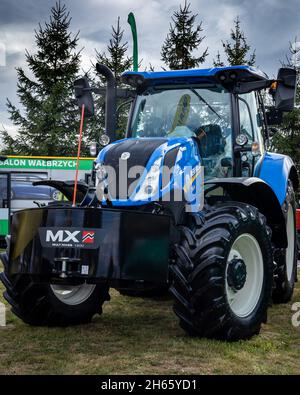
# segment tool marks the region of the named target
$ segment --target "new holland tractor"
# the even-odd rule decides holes
[[[280,68],[277,79],[269,79],[266,74],[253,67],[245,66],[154,72],[124,72],[122,79],[129,89],[117,88],[114,76],[106,66],[98,64],[96,69],[106,80],[106,133],[102,138],[102,147],[95,161],[90,185],[78,181],[75,204],[71,203],[75,182],[37,181],[57,188],[70,200],[18,212],[13,215],[7,251],[0,256],[4,267],[1,279],[6,289],[4,296],[17,316],[30,325],[65,326],[90,322],[95,313],[101,314],[103,304],[110,299],[109,292],[110,287],[126,293],[168,288],[174,299],[174,310],[182,327],[189,335],[228,340],[247,339],[260,332],[261,325],[267,321],[267,309],[272,303],[284,303],[290,301],[297,276],[296,258],[297,254],[295,204],[295,192],[298,187],[296,167],[288,156],[268,151],[269,140],[284,111],[291,111],[294,107],[296,72],[290,68]],[[104,92],[89,86],[86,77],[75,81],[75,95],[86,116],[94,114],[93,94]],[[125,139],[116,140],[117,104],[121,98],[131,104]],[[270,93],[270,106],[264,106],[266,92]]]

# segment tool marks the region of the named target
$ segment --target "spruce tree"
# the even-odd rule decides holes
[[[116,79],[118,88],[123,87],[121,80],[121,74],[126,71],[132,68],[133,61],[132,57],[127,57],[128,42],[123,39],[124,32],[121,28],[120,23],[120,17],[118,17],[116,26],[112,26],[111,38],[107,46],[107,52],[99,53],[96,49],[96,61],[109,67],[112,71]],[[99,130],[104,129],[105,97],[99,96],[96,100],[96,106],[97,112],[93,130],[93,138],[97,141],[100,135]],[[124,137],[127,122],[129,106],[123,106],[118,113],[118,118],[116,134],[118,138]],[[97,86],[102,87],[105,85],[105,80],[100,76],[98,76],[95,81]],[[124,103],[124,99],[117,99],[117,105],[119,106]]]
[[[174,11],[172,18],[173,25],[171,22],[169,33],[168,33],[161,50],[161,60],[171,69],[177,70],[182,69],[195,68],[204,62],[208,54],[208,48],[199,56],[193,56],[194,51],[198,49],[205,37],[200,35],[203,30],[201,22],[195,26],[196,18],[198,14],[192,14],[190,8],[190,4],[185,1],[184,6],[180,5],[179,11]]]
[[[17,136],[11,137],[6,130],[2,131],[2,139],[4,143],[6,152],[11,154],[34,155],[63,155],[68,156],[76,154],[79,114],[78,108],[75,102],[72,87],[78,71],[80,62],[80,51],[76,52],[78,33],[74,36],[69,31],[71,19],[65,5],[58,2],[51,9],[50,20],[43,25],[39,24],[38,28],[35,32],[35,38],[37,49],[36,54],[31,54],[26,50],[26,61],[33,78],[29,77],[22,68],[17,68],[17,75],[18,79],[17,90],[21,108],[19,108],[7,99],[7,106],[11,121],[18,127]]]
[[[254,66],[256,57],[255,51],[250,54],[248,52],[252,49],[248,43],[245,35],[241,28],[241,22],[238,16],[234,21],[234,29],[231,30],[230,38],[231,42],[227,40],[226,42],[222,41],[222,45],[224,50],[227,61],[225,63],[232,66],[237,65],[245,65]],[[214,62],[215,68],[217,64],[218,65],[224,66],[224,64],[221,60],[219,53],[218,52],[217,58]]]
[[[96,59],[98,63],[104,64],[110,68],[113,72],[117,81],[117,85],[121,84],[120,77],[123,72],[130,69],[132,66],[133,61],[132,58],[127,56],[128,42],[123,40],[124,30],[121,29],[120,22],[120,17],[118,17],[117,24],[116,26],[112,26],[111,38],[107,47],[108,56],[105,52],[99,53],[96,49]]]
[[[213,63],[214,67],[224,67],[224,62],[222,62],[221,57],[219,51],[218,51],[217,55],[216,60],[213,60]]]
[[[296,98],[296,106],[293,111],[284,114],[283,119],[283,123],[279,126],[279,130],[274,136],[271,140],[272,149],[271,149],[283,154],[289,155],[294,161],[299,174],[300,170],[300,95],[299,93],[300,85],[298,80],[298,92]]]

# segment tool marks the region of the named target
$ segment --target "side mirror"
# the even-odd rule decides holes
[[[94,103],[89,83],[86,77],[83,77],[76,80],[75,79],[74,86],[74,90],[76,99],[79,106],[81,108],[84,103],[85,109],[85,115],[86,117],[90,117],[94,115]]]
[[[279,111],[291,111],[294,109],[296,89],[296,83],[297,79],[296,70],[292,68],[279,68],[277,79],[278,81],[274,96],[275,104],[275,109]]]
[[[272,107],[268,109],[268,110],[266,113],[267,123],[269,126],[274,125],[279,125],[282,123],[283,117],[283,112],[281,111],[276,110],[276,108]]]

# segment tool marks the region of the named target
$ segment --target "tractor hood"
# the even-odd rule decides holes
[[[196,142],[194,138],[177,137],[175,138],[129,138],[112,143],[100,151],[96,161],[96,186],[98,200],[104,205],[109,204],[116,206],[134,206],[141,205],[156,201],[167,200],[172,190],[185,191],[185,200],[191,200],[187,195],[200,172],[201,164]]]

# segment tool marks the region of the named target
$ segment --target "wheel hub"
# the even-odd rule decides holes
[[[244,260],[236,257],[235,257],[228,263],[227,276],[227,280],[228,284],[234,291],[238,291],[242,289],[244,287],[246,280],[247,276],[247,272],[246,267]]]

